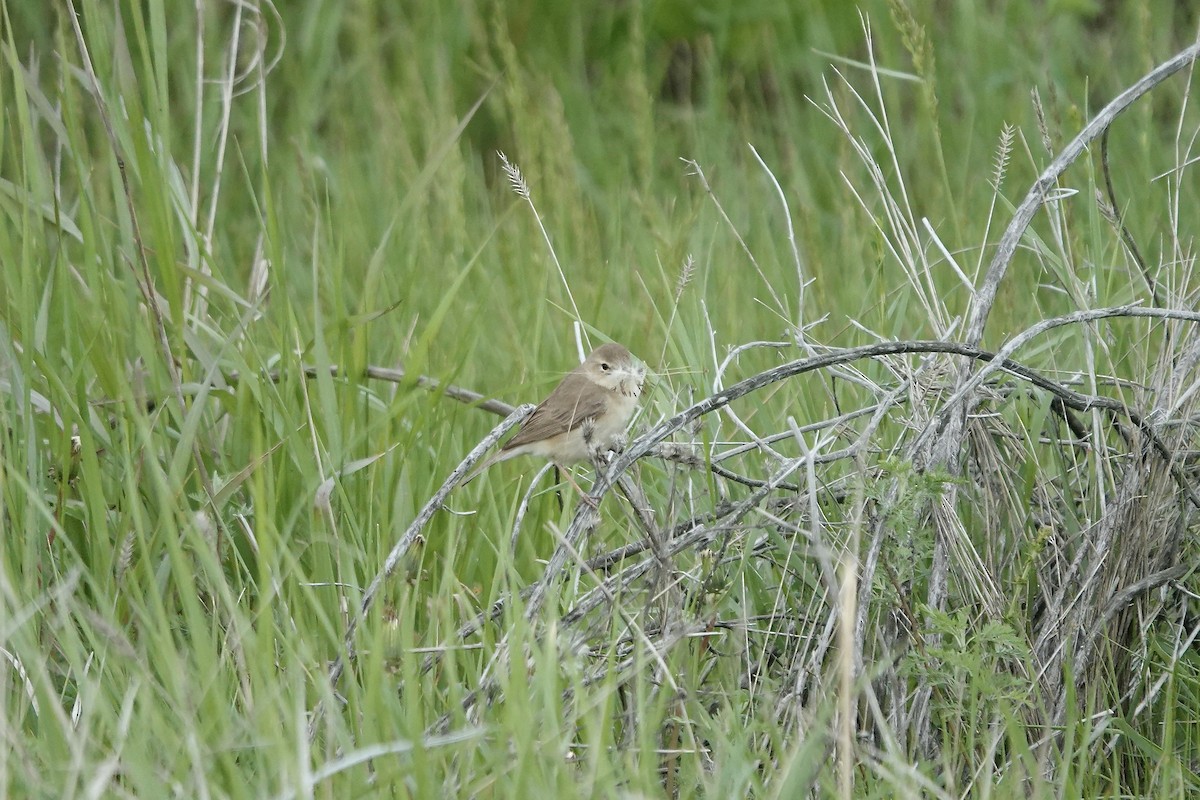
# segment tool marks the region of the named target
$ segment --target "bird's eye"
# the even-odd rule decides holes
[[[599,365],[603,371],[609,371],[610,367],[609,363],[603,362]]]

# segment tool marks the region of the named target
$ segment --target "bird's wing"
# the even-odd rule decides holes
[[[576,428],[585,420],[602,414],[605,409],[605,392],[584,376],[573,372],[567,375],[546,399],[534,411],[515,436],[502,446],[502,452],[526,444],[551,438]]]

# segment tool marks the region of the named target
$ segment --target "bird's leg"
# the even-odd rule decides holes
[[[560,478],[560,474],[564,472],[565,468],[561,467],[556,463],[553,465],[554,469],[554,488],[558,501],[560,514],[565,510],[565,503],[560,486],[561,482]]]

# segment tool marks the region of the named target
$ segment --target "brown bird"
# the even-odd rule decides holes
[[[568,480],[583,497],[588,497],[571,477],[566,467],[571,464],[587,460],[589,456],[589,437],[593,447],[603,449],[624,432],[636,408],[644,379],[644,369],[624,346],[613,342],[596,348],[579,366],[565,376],[561,382],[524,422],[516,434],[465,479],[464,484],[495,463],[526,454],[543,457],[562,468]]]

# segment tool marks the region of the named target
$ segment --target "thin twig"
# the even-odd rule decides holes
[[[467,388],[451,384],[444,384],[439,379],[419,374],[414,378],[401,368],[390,368],[368,365],[363,370],[363,377],[394,383],[401,383],[412,381],[421,388],[440,393],[452,399],[505,418],[514,412],[516,407],[497,399],[491,398]],[[277,369],[260,373],[260,377],[273,383],[279,383],[285,374]],[[224,375],[225,382],[231,385],[241,383],[242,375],[237,371],[232,371]],[[323,370],[309,365],[302,369],[307,378],[316,378]],[[184,394],[197,394],[205,388],[192,384],[184,385]],[[337,377],[341,371],[337,364],[332,364],[327,368],[328,374]]]

